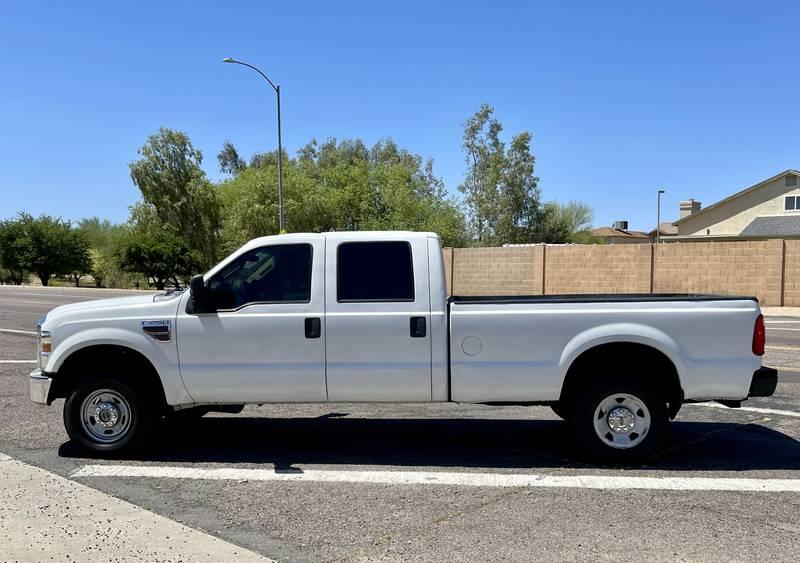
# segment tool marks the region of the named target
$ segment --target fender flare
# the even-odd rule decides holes
[[[573,364],[583,353],[602,345],[609,344],[638,344],[650,347],[660,352],[671,361],[676,371],[681,388],[684,388],[683,377],[686,372],[686,361],[679,345],[673,338],[664,332],[649,326],[637,323],[615,323],[592,328],[576,335],[564,348],[559,361],[560,377],[562,388],[566,379],[566,375]]]
[[[181,404],[192,403],[193,400],[186,389],[180,374],[179,366],[172,363],[164,352],[157,347],[162,343],[153,340],[145,334],[139,334],[124,329],[107,327],[86,329],[72,334],[63,341],[57,344],[45,367],[45,373],[57,373],[69,357],[79,351],[90,347],[103,345],[116,346],[129,349],[140,354],[153,366],[160,381],[168,404]]]

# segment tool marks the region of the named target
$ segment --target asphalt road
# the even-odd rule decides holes
[[[686,406],[672,425],[663,452],[648,465],[631,471],[591,465],[574,448],[566,426],[545,407],[499,407],[456,405],[359,405],[339,404],[248,407],[241,415],[210,415],[194,424],[162,425],[159,439],[134,459],[111,461],[82,458],[68,442],[61,420],[62,400],[47,408],[28,402],[27,374],[34,364],[7,362],[32,360],[34,343],[30,335],[0,331],[0,452],[66,477],[89,465],[133,467],[142,477],[71,477],[81,482],[162,515],[281,561],[400,560],[410,561],[646,559],[797,561],[800,557],[800,492],[710,490],[720,483],[800,479],[800,318],[768,318],[768,350],[764,363],[782,368],[776,396],[743,403],[756,411]],[[0,292],[0,329],[32,330],[37,318],[59,304],[111,295],[92,290],[1,287]],[[629,488],[590,488],[594,479],[643,476],[680,484],[678,490]],[[488,482],[497,477],[531,474],[547,479],[581,476],[575,485],[552,487],[510,487]],[[479,474],[481,484],[409,484],[397,482],[408,473],[428,475]],[[247,478],[256,473],[240,472],[239,478],[195,479],[190,471],[203,468],[223,471],[259,469],[287,476],[286,480]],[[696,483],[698,477],[709,478],[699,490],[680,483]],[[170,467],[182,468],[178,476],[164,477]],[[98,507],[86,506],[90,518]]]

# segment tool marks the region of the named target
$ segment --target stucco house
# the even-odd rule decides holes
[[[754,238],[800,238],[800,172],[790,169],[747,188],[703,209],[701,203],[692,199],[680,202],[680,218],[672,224],[677,227],[677,235],[667,236],[662,231],[662,240],[710,238],[714,239],[729,238],[747,239]]]

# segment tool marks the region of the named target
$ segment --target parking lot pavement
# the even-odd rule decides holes
[[[266,558],[138,507],[76,482],[0,454],[0,535],[3,539],[2,557],[8,561],[76,560],[133,561],[171,561],[182,560],[216,562],[227,560],[269,562]]]
[[[210,415],[193,424],[160,425],[158,438],[137,457],[117,460],[86,459],[67,440],[61,420],[61,400],[51,407],[35,406],[27,400],[27,364],[0,364],[0,452],[278,560],[301,561],[409,560],[418,561],[630,558],[649,559],[797,560],[800,555],[800,494],[792,490],[800,481],[800,381],[800,334],[800,318],[767,318],[768,349],[764,364],[784,367],[775,397],[747,400],[744,410],[687,404],[673,424],[662,452],[645,467],[627,470],[591,465],[573,447],[567,426],[544,407],[501,407],[466,405],[278,405],[246,408],[241,415]],[[0,329],[29,330],[44,307],[37,303],[0,304]],[[31,360],[33,355],[31,335],[0,332],[0,360]],[[26,300],[55,300],[46,289]],[[759,483],[777,487],[766,493],[750,490]],[[530,480],[529,486],[505,486],[522,478]]]

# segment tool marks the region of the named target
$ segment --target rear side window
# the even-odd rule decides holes
[[[372,242],[342,243],[337,250],[337,300],[341,302],[414,301],[414,280],[411,248],[409,242],[399,241],[387,241],[385,242]]]

